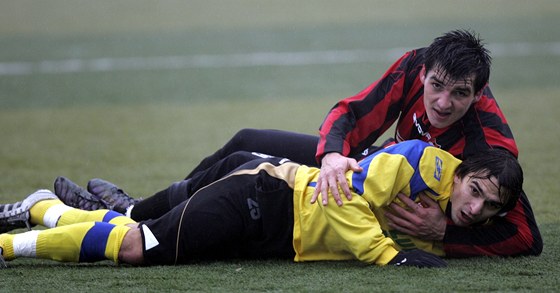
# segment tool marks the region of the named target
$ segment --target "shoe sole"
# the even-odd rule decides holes
[[[22,204],[20,208],[16,209],[17,210],[22,209],[23,211],[21,212],[29,211],[30,208],[38,202],[40,201],[52,199],[58,199],[58,197],[53,193],[49,190],[43,189],[41,189],[30,195],[26,198],[24,199]]]
[[[40,201],[50,199],[57,199],[57,196],[50,191],[45,189],[43,189],[35,192],[23,200],[21,205],[17,208],[3,213],[0,218],[7,218],[16,216],[29,211],[30,208],[35,204]]]
[[[29,221],[29,211],[33,205],[40,201],[44,200],[53,199],[57,199],[56,195],[54,195],[51,191],[44,189],[37,191],[30,195],[22,201],[20,207],[1,213],[0,218],[4,218],[8,226],[2,226],[0,230],[1,233],[6,233],[12,230],[22,228],[27,228],[29,231],[31,228]]]

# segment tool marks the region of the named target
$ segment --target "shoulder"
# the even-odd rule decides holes
[[[478,111],[487,111],[491,110],[491,112],[500,111],[498,104],[497,105],[496,100],[485,95],[484,95],[482,96],[481,96],[480,100],[475,103],[474,104],[474,109]]]
[[[424,62],[424,54],[427,48],[416,48],[418,49],[413,49],[405,53],[400,59],[402,64],[407,64],[409,68],[413,68],[423,64]]]
[[[401,142],[386,148],[383,152],[393,156],[399,156],[409,163],[411,166],[415,167],[424,155],[426,149],[433,146],[426,142],[419,140],[414,139]]]
[[[401,154],[405,155],[414,154],[421,154],[426,148],[432,145],[422,140],[414,139],[412,140],[408,140],[400,142],[389,147],[384,150],[387,152],[393,154]]]
[[[446,161],[452,162],[454,165],[461,162],[450,153],[431,144],[420,140],[406,140],[391,147],[395,149],[389,151],[394,154],[400,154],[406,157],[409,162],[414,166],[422,162],[427,162],[437,168],[438,164],[440,164]]]
[[[462,161],[458,159],[450,153],[444,150],[434,146],[429,146],[424,149],[422,160],[426,160],[431,162],[435,162],[435,164],[436,168],[439,163],[442,163],[447,161],[457,165]]]

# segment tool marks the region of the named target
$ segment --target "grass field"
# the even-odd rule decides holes
[[[560,91],[560,3],[556,0],[395,1],[365,0],[337,1],[259,1],[255,0],[221,1],[106,1],[0,1],[0,202],[16,201],[39,188],[51,188],[55,176],[64,175],[83,185],[92,177],[110,178],[135,196],[147,196],[181,178],[205,156],[225,143],[236,131],[244,127],[275,128],[314,134],[331,105],[341,98],[355,94],[377,78],[397,56],[407,49],[428,45],[434,37],[454,28],[471,28],[480,33],[494,53],[491,85],[517,140],[526,177],[525,188],[533,206],[545,244],[542,256],[504,259],[484,258],[449,260],[449,269],[437,270],[367,267],[354,262],[326,262],[295,264],[289,261],[252,261],[203,263],[190,266],[138,268],[104,262],[95,264],[63,264],[47,261],[18,259],[0,273],[0,291],[199,291],[245,292],[256,291],[316,291],[325,292],[520,291],[551,292],[559,290],[560,235],[557,196],[560,192],[560,137],[557,119]]]

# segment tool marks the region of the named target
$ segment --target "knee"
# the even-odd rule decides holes
[[[249,128],[245,128],[240,130],[234,135],[230,141],[230,145],[238,146],[236,150],[245,150],[241,147],[245,144],[252,138],[258,136],[258,132],[262,130]]]
[[[143,251],[142,236],[139,227],[135,227],[128,231],[124,238],[119,251],[119,261],[123,263],[131,264],[135,265],[139,265],[144,263]]]

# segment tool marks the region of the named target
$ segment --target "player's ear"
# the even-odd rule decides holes
[[[419,76],[421,83],[424,84],[426,75],[426,70],[425,65],[422,65],[421,72],[420,70]]]
[[[485,85],[480,91],[475,94],[474,99],[475,97],[474,102],[478,102],[481,98],[483,94],[483,92],[487,85]]]
[[[460,183],[461,179],[456,173],[454,176],[454,184],[456,184]]]

